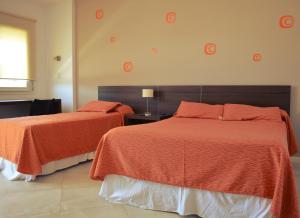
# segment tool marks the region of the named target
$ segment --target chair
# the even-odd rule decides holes
[[[30,116],[40,115],[51,114],[60,113],[61,111],[61,101],[60,99],[42,100],[38,99],[34,99],[32,103],[30,112]]]

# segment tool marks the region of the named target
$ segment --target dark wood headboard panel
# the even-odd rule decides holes
[[[98,100],[117,101],[130,105],[134,109],[136,113],[143,113],[146,109],[146,100],[142,96],[142,88],[150,88],[154,89],[155,97],[149,100],[149,109],[153,114],[162,113],[174,113],[182,100],[214,104],[235,103],[266,107],[277,106],[289,112],[290,112],[290,104],[291,86],[272,86],[274,85],[260,86],[228,85],[224,86],[214,85],[210,85],[206,86],[98,86]]]

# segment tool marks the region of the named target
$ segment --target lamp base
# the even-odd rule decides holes
[[[151,113],[149,112],[145,112],[144,115],[147,116],[151,116]]]

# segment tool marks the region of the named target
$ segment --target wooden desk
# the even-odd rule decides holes
[[[0,118],[7,118],[24,116],[28,116],[30,113],[31,108],[32,100],[2,100],[4,101],[0,101]]]
[[[37,107],[36,103],[33,107],[34,100],[1,100],[0,103],[0,119],[3,118],[8,118],[25,116],[36,115],[40,115],[56,113],[60,113],[61,111],[61,100],[59,99],[49,99],[45,100],[37,100],[43,104]],[[51,109],[47,108],[51,105]]]

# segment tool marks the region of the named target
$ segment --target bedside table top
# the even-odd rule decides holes
[[[148,116],[143,115],[145,114],[136,114],[132,115],[126,116],[127,119],[142,120],[157,121],[168,118],[174,116],[171,114],[155,114]]]

